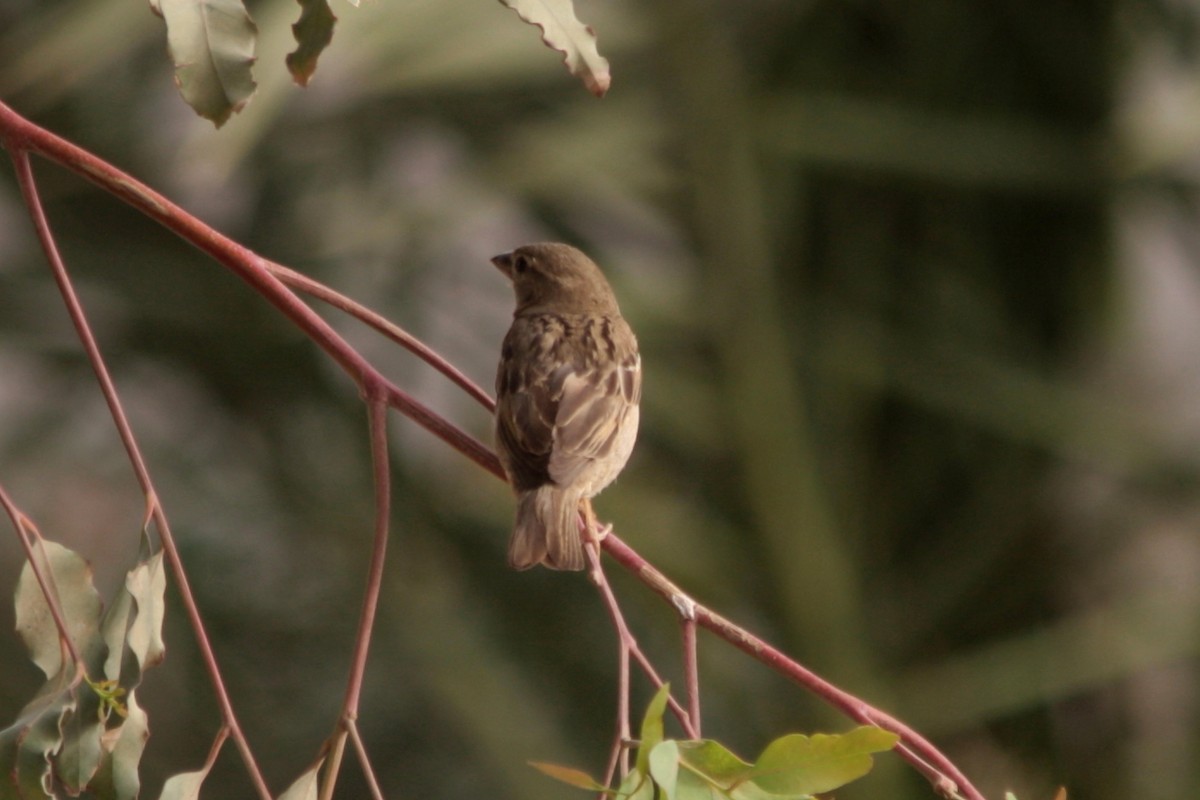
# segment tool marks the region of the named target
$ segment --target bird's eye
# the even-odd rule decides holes
[[[522,254],[517,254],[513,260],[513,271],[518,274],[522,274],[527,271],[530,265],[528,257]]]

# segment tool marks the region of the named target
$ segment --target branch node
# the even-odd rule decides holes
[[[942,774],[934,783],[934,791],[940,796],[949,800],[962,800],[962,796],[959,792],[959,787],[952,779]]]
[[[682,620],[693,622],[697,619],[696,614],[697,605],[695,601],[687,595],[680,592],[672,595],[670,599],[680,616]]]

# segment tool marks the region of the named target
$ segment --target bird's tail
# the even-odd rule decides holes
[[[515,525],[508,548],[508,563],[513,569],[524,570],[543,562],[549,569],[581,571],[585,564],[582,540],[577,519],[581,494],[548,485],[519,494]]]

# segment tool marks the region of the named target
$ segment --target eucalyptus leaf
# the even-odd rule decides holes
[[[719,742],[712,740],[693,740],[679,743],[679,755],[682,762],[691,770],[725,786],[732,786],[744,780],[751,771],[751,765],[738,757]]]
[[[257,39],[257,28],[240,0],[157,0],[167,28],[168,49],[175,66],[175,80],[186,102],[199,114],[219,127],[248,102],[257,87],[252,75]]]
[[[549,47],[562,53],[568,71],[581,79],[590,92],[599,97],[603,97],[611,83],[608,61],[598,53],[595,34],[591,27],[580,22],[576,16],[572,0],[500,0],[503,4],[514,10],[525,21],[541,28],[543,42]]]
[[[663,718],[670,693],[670,683],[665,683],[660,687],[651,700],[644,715],[640,731],[640,743],[638,749],[636,764],[637,771],[644,776],[648,773],[650,752],[664,739],[664,727]]]
[[[678,742],[670,739],[659,743],[650,750],[648,757],[649,773],[668,800],[674,800],[679,770],[679,749]]]
[[[177,774],[168,778],[163,787],[159,800],[199,800],[201,787],[209,772],[207,767],[201,770]]]
[[[812,794],[830,791],[854,780],[867,773],[873,765],[871,754],[890,750],[899,739],[895,734],[873,726],[863,726],[841,735],[815,734],[811,736],[792,734],[781,737],[768,745],[755,763],[752,775],[753,782],[766,791],[781,795]]]
[[[279,796],[278,800],[317,800],[318,795],[320,771],[325,759],[321,758],[300,776]]]
[[[39,540],[32,551],[41,571],[58,600],[69,635],[83,655],[86,646],[95,636],[103,604],[93,584],[91,566],[76,553],[52,541]],[[33,569],[27,561],[18,580],[15,599],[16,629],[24,642],[32,659],[49,679],[64,669],[63,659],[65,654],[57,627]]]
[[[617,789],[616,796],[620,800],[655,800],[655,784],[648,774],[644,774],[636,770],[631,770]]]

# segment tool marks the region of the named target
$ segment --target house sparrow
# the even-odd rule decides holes
[[[512,281],[517,301],[513,322],[504,340],[496,381],[495,439],[499,458],[517,497],[516,519],[508,550],[508,564],[519,571],[541,563],[556,570],[581,570],[586,564],[577,517],[582,502],[587,536],[597,536],[589,500],[614,480],[630,456],[637,435],[641,389],[641,363],[635,336],[621,315],[614,294],[597,265],[575,247],[556,243],[528,244],[491,260]]]

